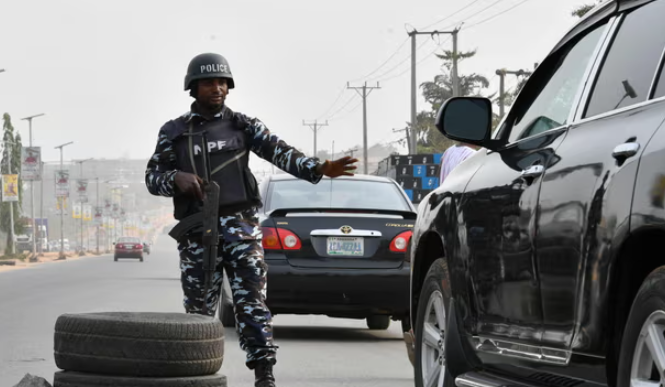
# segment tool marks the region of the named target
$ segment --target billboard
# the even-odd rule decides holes
[[[23,180],[28,181],[37,181],[41,180],[41,147],[22,147],[21,152],[21,175]]]
[[[2,202],[19,202],[19,189],[18,174],[6,174],[2,176]]]
[[[59,170],[55,172],[57,177],[55,178],[56,184],[56,196],[61,197],[65,197],[69,196],[69,170]]]

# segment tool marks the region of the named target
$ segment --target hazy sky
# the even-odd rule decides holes
[[[319,149],[343,150],[362,143],[362,103],[353,90],[343,90],[348,80],[357,86],[406,41],[406,24],[422,30],[438,20],[449,17],[428,29],[446,30],[464,21],[459,37],[460,50],[478,49],[477,56],[460,64],[460,74],[478,72],[492,79],[492,91],[498,88],[497,68],[533,68],[576,21],[569,12],[586,0],[342,0],[327,2],[312,0],[253,1],[205,0],[112,0],[0,0],[0,70],[0,112],[10,112],[15,126],[28,142],[27,122],[18,119],[37,113],[47,113],[33,122],[33,145],[42,146],[46,162],[60,158],[55,146],[72,140],[76,143],[65,148],[65,159],[132,157],[147,158],[152,154],[160,125],[188,110],[191,99],[182,87],[187,64],[194,55],[204,52],[218,52],[228,58],[237,84],[226,102],[232,109],[262,119],[270,129],[305,152],[312,152],[312,133],[301,121],[332,118],[319,135]],[[374,86],[378,80],[382,88],[373,92],[368,99],[369,144],[398,139],[391,129],[404,127],[410,116],[410,43],[404,44],[386,65],[366,79]],[[439,72],[440,61],[431,54],[433,50],[452,47],[447,35],[435,40],[422,35],[418,39],[418,83],[429,80]],[[420,98],[419,110],[428,105]],[[449,16],[468,5],[468,9]]]

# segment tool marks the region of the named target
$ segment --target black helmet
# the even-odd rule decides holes
[[[191,60],[189,64],[187,73],[185,77],[184,89],[189,91],[192,81],[207,78],[224,78],[228,80],[229,89],[233,89],[235,85],[228,61],[222,56],[222,55],[211,53],[199,54]]]

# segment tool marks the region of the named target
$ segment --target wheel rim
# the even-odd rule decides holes
[[[445,339],[444,331],[446,324],[446,317],[442,292],[436,291],[431,294],[426,306],[425,318],[423,326],[421,357],[422,378],[424,387],[443,387],[445,372]]]
[[[632,362],[631,375],[631,387],[661,387],[665,386],[665,311],[657,311],[650,315],[643,325],[636,344]]]

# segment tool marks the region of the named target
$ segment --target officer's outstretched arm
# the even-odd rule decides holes
[[[259,120],[255,118],[249,118],[245,116],[244,118],[248,124],[245,129],[249,132],[250,144],[251,150],[260,157],[293,176],[317,184],[323,176],[320,172],[320,161],[316,158],[307,156],[295,148],[289,145],[274,134],[270,132],[266,126]]]
[[[148,162],[145,174],[145,181],[148,191],[152,194],[158,196],[173,197],[175,193],[176,158],[171,141],[167,137],[163,126],[159,133],[158,138],[157,145],[154,153]]]

